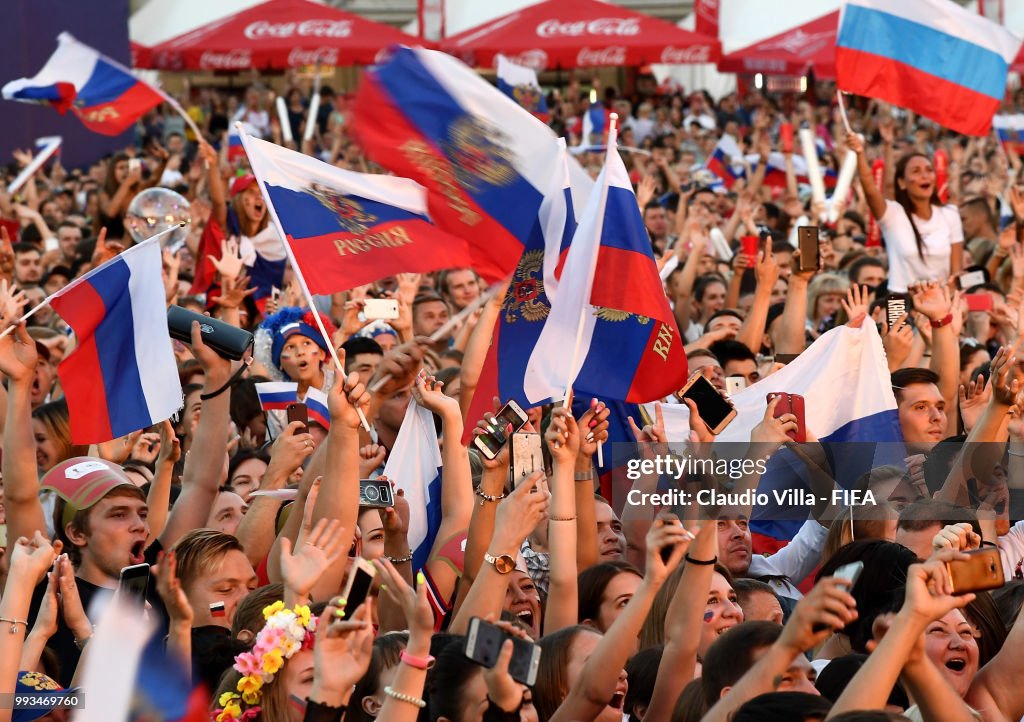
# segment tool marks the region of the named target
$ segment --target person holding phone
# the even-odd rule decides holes
[[[960,216],[955,206],[941,204],[937,191],[936,174],[929,157],[920,152],[911,152],[898,160],[895,167],[895,200],[888,200],[875,183],[871,166],[866,156],[863,139],[855,133],[847,133],[846,144],[858,157],[858,174],[872,214],[881,227],[889,262],[888,289],[895,293],[906,293],[911,283],[924,280],[945,281],[949,276],[958,274],[962,267],[964,233]]]

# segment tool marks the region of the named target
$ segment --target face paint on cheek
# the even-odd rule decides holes
[[[219,601],[210,604],[209,606],[211,617],[218,618],[222,618],[226,617],[226,606],[223,601]]]
[[[297,710],[304,715],[306,711],[307,707],[307,700],[304,699],[294,694],[289,694],[289,703]]]
[[[714,611],[705,611],[703,618],[703,623],[709,623],[714,617]]]

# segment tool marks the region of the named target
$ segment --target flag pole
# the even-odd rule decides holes
[[[849,133],[853,132],[850,125],[847,114],[843,97],[842,91],[837,89],[836,94],[838,107],[845,130]]]
[[[98,266],[58,291],[48,296],[42,301],[23,315],[0,333],[0,338],[3,338],[12,333],[14,329],[43,308],[48,306],[53,298],[65,291],[73,285],[84,280],[106,265],[107,262]],[[184,227],[188,224],[181,222],[156,234],[133,246],[131,250],[157,239],[169,233]]]
[[[254,167],[253,172],[257,177],[257,183],[271,218],[280,236],[289,262],[320,332],[324,340],[337,371],[343,381],[347,381],[347,375],[335,348],[333,340],[327,332],[319,313],[316,309],[313,298],[300,267],[295,257],[284,230],[264,183],[259,179]],[[248,154],[248,136],[241,123],[236,121],[235,125],[244,148]],[[360,407],[356,408],[361,424],[368,433],[373,433],[363,411]]]
[[[579,370],[579,366],[586,321],[587,306],[590,304],[587,298],[581,310],[570,368],[570,376],[566,384],[566,390],[563,402],[563,408],[567,408],[570,402],[572,385]],[[609,119],[609,130],[606,153],[606,166],[607,166],[607,153],[617,152],[617,125],[618,117],[617,113],[611,113]],[[590,276],[592,280],[599,252],[599,242],[595,247],[589,271]],[[599,465],[603,465],[603,452],[602,445],[599,441],[597,448],[598,460]]]
[[[484,293],[454,316],[427,338],[432,343],[437,342],[456,326],[494,296],[503,284],[495,284]],[[382,377],[368,389],[371,393],[375,393],[393,378],[389,373]]]

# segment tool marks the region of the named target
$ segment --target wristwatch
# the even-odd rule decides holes
[[[515,567],[515,559],[511,556],[507,554],[502,554],[495,556],[485,552],[484,557],[484,561],[492,565],[499,574],[506,575],[512,572]]]

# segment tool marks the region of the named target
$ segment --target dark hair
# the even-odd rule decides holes
[[[917,152],[912,152],[905,155],[898,160],[895,167],[894,176],[896,180],[894,184],[894,199],[903,209],[912,228],[918,253],[921,260],[924,260],[923,245],[923,239],[919,230],[913,220],[913,203],[906,189],[901,188],[898,181],[904,178],[907,166],[914,157],[924,157],[930,164],[931,160],[927,155]],[[941,201],[938,196],[937,185],[933,188],[929,203],[934,206],[941,206]]]
[[[736,684],[755,663],[758,651],[775,643],[781,634],[782,626],[771,622],[763,621],[748,621],[740,624],[726,631],[712,643],[703,659],[701,677],[705,700],[709,709],[719,700],[723,690]]]
[[[384,351],[378,342],[371,338],[357,336],[353,336],[346,340],[340,347],[346,352],[346,371],[348,370],[348,366],[357,354],[366,354],[383,355]]]
[[[612,580],[623,573],[631,573],[642,579],[642,573],[632,565],[624,561],[610,561],[597,564],[587,568],[578,575],[578,621],[582,623],[586,620],[596,620],[599,614],[605,589]]]
[[[263,609],[277,601],[284,599],[284,585],[280,583],[272,583],[250,591],[241,599],[236,607],[231,630],[232,636],[249,645],[253,643],[257,634],[265,625],[265,618],[263,614]],[[243,631],[250,634],[243,635]]]
[[[868,655],[860,653],[854,653],[833,659],[818,675],[814,685],[822,695],[833,702],[837,701],[840,696],[852,679],[868,659]],[[906,692],[898,680],[888,696],[888,704],[904,708],[909,707],[909,702]]]
[[[998,230],[999,225],[997,217],[992,208],[984,197],[978,196],[963,202],[960,206],[960,210],[969,209],[978,211],[984,214],[986,221],[990,227]]]
[[[443,716],[451,722],[461,722],[462,714],[461,710],[465,697],[464,690],[477,674],[483,674],[483,668],[468,658],[463,651],[464,641],[462,637],[457,637],[450,640],[437,656],[437,660],[429,675],[429,721],[435,722]]]
[[[737,596],[737,600],[741,608],[756,594],[768,594],[777,599],[778,597],[772,587],[767,583],[760,580],[740,577],[733,580],[732,586]]]
[[[756,361],[756,356],[744,343],[729,339],[725,339],[712,343],[709,349],[712,353],[716,357],[723,368],[731,361],[740,361],[749,360]]]
[[[907,722],[908,718],[902,714],[883,710],[854,710],[839,714],[830,718],[830,722]]]
[[[700,722],[706,713],[708,709],[704,695],[704,689],[701,677],[688,682],[679,696],[672,711],[671,722]]]
[[[401,654],[407,645],[409,636],[407,632],[397,632],[384,634],[374,639],[370,664],[366,672],[352,690],[351,701],[345,716],[346,722],[373,722],[376,718],[368,714],[363,707],[363,698],[375,696],[379,691],[381,673],[399,664]]]
[[[253,459],[257,459],[269,465],[270,457],[268,450],[264,449],[240,449],[230,458],[227,476],[227,483],[230,487],[233,475],[242,464],[247,461]]]
[[[707,288],[715,284],[721,284],[727,288],[728,285],[722,276],[716,273],[709,273],[698,277],[693,289],[693,298],[698,302],[702,301]]]
[[[875,257],[864,255],[852,262],[847,269],[847,273],[851,283],[859,283],[859,276],[862,270],[868,267],[875,267],[885,269],[885,264],[879,259]]]
[[[900,512],[896,528],[911,531],[922,531],[936,524],[943,526],[959,523],[970,523],[974,532],[981,536],[980,525],[975,515],[967,509],[945,501],[924,498],[911,503]]]
[[[240,432],[250,421],[264,413],[255,386],[257,382],[270,380],[263,377],[252,377],[237,380],[231,384],[229,406],[231,419],[236,425]]]
[[[575,625],[544,636],[539,641],[541,652],[540,662],[536,682],[533,688],[533,698],[540,722],[547,722],[554,714],[569,691],[569,682],[567,672],[572,644],[579,635],[588,633],[601,636],[599,632],[593,628],[581,625]]]
[[[938,385],[940,378],[936,372],[928,368],[914,367],[909,368],[901,368],[891,373],[891,382],[897,403],[901,403],[903,391],[909,386],[917,384],[929,384]]]
[[[709,318],[705,326],[706,327],[710,325],[712,321],[720,317],[733,317],[741,321],[745,320],[739,312],[734,309],[724,308],[713,313]]]
[[[820,695],[791,691],[762,694],[747,701],[734,712],[730,722],[806,722],[810,720],[824,720],[831,708],[831,703]]]
[[[34,243],[20,242],[12,245],[12,249],[15,255],[33,252],[42,255],[41,251]]]
[[[903,597],[908,567],[917,561],[915,554],[903,545],[878,539],[871,539],[852,542],[839,548],[821,567],[816,579],[830,576],[840,567],[851,562],[862,561],[864,566],[856,584],[850,592],[855,600],[858,614],[857,618],[838,632],[849,637],[852,649],[857,652],[866,652],[865,643],[872,638],[871,626],[878,614],[898,609]]]
[[[979,669],[988,663],[1000,650],[1007,637],[1007,627],[1003,622],[1000,616],[999,610],[990,592],[985,591],[976,593],[975,599],[970,602],[961,610],[968,620],[979,632],[980,636],[977,640],[979,651]]]
[[[651,701],[658,674],[658,669],[663,655],[664,647],[660,645],[641,650],[628,660],[625,666],[628,682],[628,686],[622,711],[629,714],[631,720],[641,720],[644,715],[637,712],[638,707],[645,712]]]

